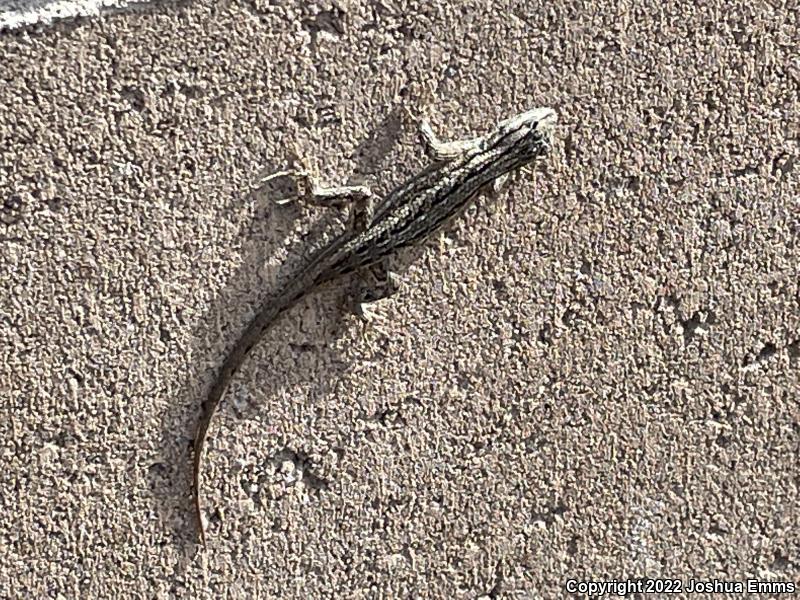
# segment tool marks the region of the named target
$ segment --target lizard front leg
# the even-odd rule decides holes
[[[462,140],[442,141],[436,136],[427,118],[421,118],[419,122],[419,133],[424,145],[426,153],[434,160],[445,162],[451,161],[471,153],[480,151],[486,143],[486,138],[482,136]],[[493,199],[497,198],[501,190],[508,184],[509,174],[503,174],[481,190]],[[510,123],[514,119],[510,119],[501,123],[502,126]]]
[[[441,162],[448,162],[480,149],[483,141],[482,137],[461,140],[445,141],[440,140],[433,131],[432,127],[427,119],[422,119],[419,124],[419,133],[424,145],[426,152],[433,160]]]

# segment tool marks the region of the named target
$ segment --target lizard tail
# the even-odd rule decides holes
[[[307,290],[299,290],[289,289],[266,310],[262,310],[250,324],[225,359],[207,396],[202,405],[201,414],[194,441],[193,482],[194,505],[199,541],[205,548],[206,540],[199,481],[205,442],[212,419],[231,380],[252,348],[268,329],[276,322],[279,317],[305,295]]]

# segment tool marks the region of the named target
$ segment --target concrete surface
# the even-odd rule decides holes
[[[0,407],[0,589],[3,597],[548,598],[564,596],[566,581],[661,577],[717,582],[799,581],[800,267],[798,10],[792,3],[661,2],[646,11],[630,3],[424,2],[215,2],[208,0],[0,35]],[[375,307],[376,321],[366,327],[342,312],[342,289],[324,290],[299,306],[261,343],[230,389],[214,427],[204,475],[210,546],[198,551],[190,502],[190,448],[200,404],[219,362],[255,309],[317,243],[342,224],[344,215],[272,202],[282,189],[252,190],[259,173],[287,166],[293,142],[328,181],[363,180],[385,191],[425,163],[403,109],[430,107],[435,129],[451,137],[484,131],[513,112],[542,105],[555,107],[561,120],[552,157],[524,175],[494,205],[485,199],[447,234],[401,261],[405,290]]]

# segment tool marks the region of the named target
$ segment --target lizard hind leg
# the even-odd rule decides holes
[[[376,302],[389,297],[396,293],[401,288],[401,281],[399,276],[388,269],[387,259],[383,259],[378,263],[362,269],[358,272],[358,276],[353,279],[350,295],[350,312],[366,322],[370,321],[373,317],[369,305]]]
[[[295,150],[294,162],[298,164],[297,168],[278,172],[262,179],[262,183],[278,177],[289,176],[293,178],[297,186],[297,196],[275,202],[279,204],[285,204],[297,198],[312,205],[326,208],[351,209],[350,218],[350,227],[358,231],[363,231],[371,224],[374,211],[375,195],[368,186],[362,185],[328,186],[320,183],[319,179]]]

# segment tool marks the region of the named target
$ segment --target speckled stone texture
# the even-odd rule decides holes
[[[0,596],[68,598],[562,598],[567,580],[651,577],[800,582],[800,447],[800,127],[797,4],[788,2],[658,2],[645,10],[627,2],[204,2],[152,4],[144,10],[0,35]],[[346,214],[272,202],[285,189],[255,187],[259,174],[287,167],[296,147],[328,182],[364,182],[385,192],[426,163],[404,107],[430,114],[436,132],[450,138],[484,132],[502,118],[536,105],[556,108],[560,121],[552,156],[520,176],[495,203],[484,199],[444,236],[397,262],[404,290],[374,307],[375,319],[365,326],[342,310],[343,287],[322,291],[302,303],[263,340],[231,386],[214,425],[204,473],[210,547],[198,550],[190,501],[190,447],[202,400],[218,364],[255,310],[326,236],[343,226]]]

